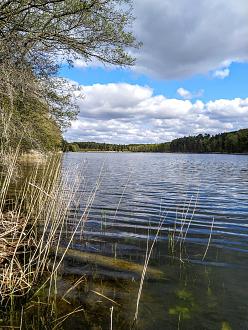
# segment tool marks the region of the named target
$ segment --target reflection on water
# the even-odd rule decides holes
[[[154,247],[150,261],[151,272],[147,274],[140,303],[138,329],[218,329],[222,330],[237,329],[248,329],[248,285],[247,278],[248,270],[247,261],[248,253],[248,156],[234,155],[212,155],[109,153],[66,153],[63,158],[62,173],[71,173],[71,180],[74,180],[75,169],[80,170],[80,194],[86,197],[77,205],[71,205],[70,225],[65,234],[65,239],[82,215],[81,211],[96,182],[100,181],[100,186],[84,227],[80,227],[71,247],[78,251],[78,256],[68,256],[64,264],[63,270],[67,280],[57,284],[64,287],[86,273],[87,280],[71,291],[66,299],[84,306],[84,317],[74,314],[63,323],[64,329],[110,329],[110,307],[114,306],[113,317],[113,329],[130,329],[135,311],[137,294],[146,251],[148,235],[151,244],[161,220],[164,220],[157,242]],[[69,311],[66,303],[60,308]],[[95,258],[89,256],[89,252],[94,253]],[[107,258],[98,258],[99,253]],[[121,259],[129,262],[121,264]]]
[[[168,230],[175,228],[177,237],[180,233],[182,228],[187,234],[184,241],[203,246],[207,244],[210,230],[214,219],[211,246],[221,249],[242,252],[248,251],[248,204],[248,156],[222,155],[191,155],[169,154],[133,154],[69,153],[64,156],[64,168],[78,166],[82,163],[85,168],[83,188],[89,191],[95,183],[103,166],[100,189],[97,195],[85,229],[87,233],[100,237],[115,239],[119,241],[129,240],[128,245],[122,248],[130,250],[136,249],[139,241],[146,238],[148,228],[155,230],[162,216],[167,218],[161,231],[160,240],[167,239]],[[135,245],[130,249],[131,239]],[[105,230],[102,232],[103,225]]]

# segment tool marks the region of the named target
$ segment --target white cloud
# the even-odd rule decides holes
[[[207,111],[209,116],[213,118],[220,118],[223,120],[221,121],[226,121],[230,122],[237,121],[241,124],[244,119],[244,123],[248,124],[247,122],[248,116],[248,98],[244,100],[239,98],[236,98],[232,100],[222,99],[214,101],[210,101],[207,105]]]
[[[204,90],[200,90],[196,92],[193,92],[193,93],[181,87],[182,88],[177,89],[177,91],[178,95],[184,99],[189,100],[203,96],[204,92]]]
[[[147,86],[143,86],[127,84],[97,84],[90,86],[84,86],[76,92],[80,111],[78,120],[73,122],[71,128],[66,132],[65,137],[71,141],[91,141],[115,143],[147,143],[168,141],[174,138],[190,134],[207,133],[213,134],[248,127],[248,99],[241,99],[237,98],[232,100],[224,99],[212,101],[205,103],[199,100],[193,102],[189,100],[169,99],[162,95],[154,95],[152,89]]]
[[[229,76],[230,72],[231,71],[227,68],[219,70],[216,70],[213,75],[213,76],[220,79],[223,79]]]
[[[82,68],[85,69],[83,68],[94,67],[105,67],[103,63],[96,59],[92,59],[91,61],[85,61],[85,59],[81,58],[77,58],[79,59],[73,60],[73,65],[78,68]]]
[[[183,88],[179,88],[178,90],[177,88],[177,92],[182,98],[187,99],[192,99],[193,97],[191,93],[192,92],[190,92],[187,90]]]

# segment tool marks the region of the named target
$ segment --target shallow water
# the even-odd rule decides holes
[[[65,245],[82,217],[87,201],[97,184],[99,184],[93,203],[80,224],[72,243],[71,248],[60,271],[64,276],[57,279],[56,289],[58,293],[56,309],[57,317],[62,318],[61,329],[110,329],[111,315],[110,309],[113,305],[113,329],[135,329],[142,330],[159,329],[218,329],[222,330],[239,329],[243,330],[248,329],[248,302],[247,298],[248,286],[247,278],[248,270],[247,260],[248,254],[248,155],[217,155],[133,153],[65,153],[62,160],[61,174],[68,182],[68,191],[73,184],[78,190],[75,201],[70,204],[67,226],[62,239]],[[157,239],[151,254],[139,305],[138,323],[133,324],[137,298],[148,242],[150,249],[159,227],[161,226]],[[10,202],[36,165],[22,163],[10,189]],[[22,323],[24,328],[42,328],[41,320],[47,312],[41,317],[41,310],[28,308]],[[43,164],[38,172],[37,178],[44,176]],[[81,281],[75,288],[71,289],[80,277]],[[46,289],[40,299],[46,298]],[[71,317],[62,319],[69,312]],[[75,309],[80,307],[81,311],[75,313]],[[15,325],[21,324],[18,318]]]
[[[80,229],[73,242],[73,249],[100,254],[115,258],[127,260],[142,265],[144,261],[148,236],[151,245],[159,225],[163,221],[159,236],[152,253],[149,265],[160,270],[165,275],[160,278],[146,277],[140,302],[138,329],[248,329],[248,286],[247,281],[248,267],[247,263],[248,251],[248,155],[192,154],[110,153],[66,153],[63,159],[63,171],[71,173],[71,179],[74,180],[74,174],[81,170],[80,181],[80,189],[87,197],[97,181],[101,182],[84,227],[83,237]],[[111,268],[106,265],[95,265],[94,279],[90,284],[94,291],[99,291],[122,305],[114,308],[113,317],[113,329],[127,329],[132,322],[135,311],[140,274]],[[93,321],[90,317],[85,328],[100,329],[109,329],[109,302],[104,297],[97,306],[97,296],[91,302],[91,306],[95,306],[96,310],[92,309]],[[86,267],[83,262],[71,262],[64,267],[69,274],[82,274]],[[72,207],[72,224],[80,218],[82,212],[78,211],[76,220],[74,213],[76,207]]]

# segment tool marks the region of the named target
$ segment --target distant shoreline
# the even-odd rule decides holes
[[[248,152],[241,153],[237,153],[219,152],[163,152],[145,151],[112,151],[94,150],[79,150],[77,151],[66,151],[63,153],[130,153],[130,154],[135,153],[142,154],[140,153],[164,154],[204,154],[208,154],[212,155],[216,154],[227,155],[248,155]]]
[[[175,153],[197,153],[201,154],[205,153],[222,154],[248,154],[248,129],[240,129],[242,130],[213,135],[207,134],[199,134],[195,136],[189,136],[175,139],[170,142],[147,144],[117,144],[93,142],[92,141],[84,142],[73,142],[69,143],[65,141],[64,146],[64,151],[100,152],[152,152]]]

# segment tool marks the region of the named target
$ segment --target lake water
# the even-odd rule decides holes
[[[90,252],[139,264],[142,272],[148,242],[150,247],[161,223],[161,228],[148,265],[161,273],[158,277],[147,273],[140,301],[137,329],[248,329],[248,162],[248,155],[133,153],[65,153],[63,159],[63,170],[71,173],[72,178],[80,170],[80,189],[86,198],[98,181],[100,185],[84,226],[84,231],[78,231],[73,243],[73,249]],[[116,269],[100,262],[99,266],[94,264],[94,275],[89,285],[90,289],[82,300],[89,311],[88,320],[80,323],[83,329],[109,329],[110,315],[109,309],[113,304],[113,329],[129,329],[134,315],[141,274],[123,269]],[[83,263],[71,261],[64,267],[69,274],[93,273]],[[71,208],[73,221],[79,219],[82,214],[77,205]],[[115,301],[118,305],[93,292],[95,291]],[[80,330],[78,319],[74,318],[74,326]],[[77,209],[77,215],[75,220],[75,209]]]

